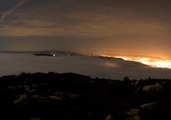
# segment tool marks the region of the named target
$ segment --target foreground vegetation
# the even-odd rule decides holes
[[[77,74],[69,73],[60,74],[56,73],[36,73],[32,74],[28,73],[23,73],[19,75],[13,75],[0,77],[0,109],[1,111],[0,115],[3,120],[171,120],[171,80],[158,80],[154,79],[140,80],[130,80],[126,76],[123,81],[118,80],[114,80],[100,79],[97,78],[93,79],[87,76]]]

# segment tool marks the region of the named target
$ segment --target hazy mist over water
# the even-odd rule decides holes
[[[92,77],[106,78],[115,79],[122,79],[126,76],[128,76],[132,79],[141,79],[150,77],[157,78],[171,78],[171,71],[170,69],[166,69],[152,68],[143,64],[135,62],[127,61],[120,59],[115,58],[111,59],[104,58],[92,56],[59,56],[55,57],[45,56],[36,56],[30,53],[0,53],[0,65],[1,67],[0,72],[0,76],[14,74],[18,74],[24,72],[32,72],[30,73],[39,72],[57,72],[61,73],[68,72],[72,72],[91,76]]]

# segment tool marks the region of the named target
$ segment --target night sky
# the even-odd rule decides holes
[[[85,53],[108,54],[142,56],[149,56],[167,58],[171,59],[171,6],[171,0],[0,0],[0,51],[12,51],[10,50],[18,51],[51,50],[68,50],[77,51]]]

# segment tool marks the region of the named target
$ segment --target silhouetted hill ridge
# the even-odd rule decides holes
[[[169,80],[155,79],[149,78],[145,80],[129,80],[128,76],[121,80],[116,80],[93,78],[79,74],[71,73],[56,73],[51,72],[47,73],[22,73],[18,75],[14,75],[4,76],[0,77],[0,100],[1,118],[4,117],[8,120],[69,120],[67,119],[74,120],[154,120],[167,120],[171,119],[171,97],[170,93],[171,89],[171,81]]]

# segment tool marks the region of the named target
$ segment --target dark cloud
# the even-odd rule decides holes
[[[17,37],[19,40],[15,39],[13,40],[16,44],[20,42],[20,39],[24,37],[28,37],[28,41],[34,44],[34,38],[40,37],[41,39],[44,38],[40,44],[40,46],[44,46],[48,43],[48,49],[53,48],[54,44],[58,45],[63,43],[72,44],[73,39],[79,43],[75,45],[78,49],[85,48],[93,50],[97,53],[117,53],[122,54],[126,53],[132,55],[147,55],[165,57],[170,57],[171,59],[169,46],[170,42],[171,22],[170,12],[171,14],[170,1],[168,0],[123,0],[106,0],[108,1],[100,0],[57,0],[27,0],[24,4],[20,4],[17,8],[14,7],[22,1],[16,0],[6,0],[9,2],[2,0],[0,6],[0,12],[1,18],[3,18],[3,15],[10,10],[12,10],[2,21],[0,26],[0,39],[3,39],[3,36]],[[42,47],[36,46],[36,48],[27,46],[28,49],[42,49]],[[6,39],[6,43],[10,45],[12,40]],[[53,36],[56,42],[47,39]],[[68,39],[59,39],[61,36]],[[84,52],[90,52],[85,50],[84,50]],[[74,45],[71,46],[74,48]],[[65,44],[63,47],[65,48]]]
[[[27,0],[21,0],[23,1],[18,1],[20,2],[16,3],[16,5],[15,5],[8,10],[6,11],[1,15],[0,22],[1,24],[6,18],[7,16],[8,18],[8,14],[9,15],[18,8],[23,5],[26,1]]]

